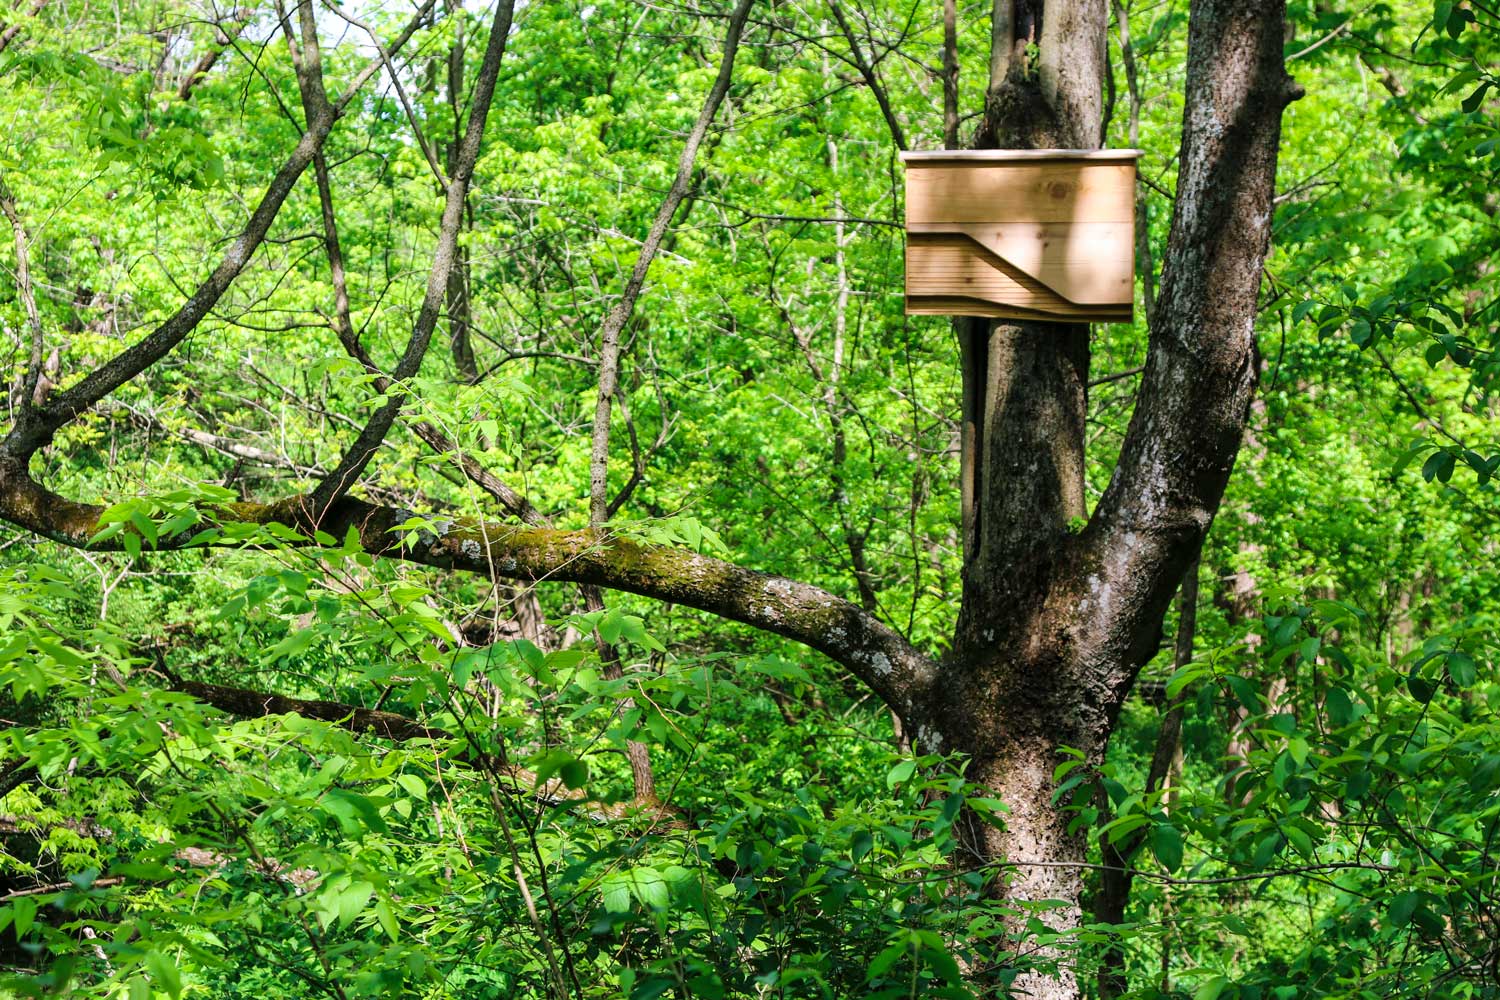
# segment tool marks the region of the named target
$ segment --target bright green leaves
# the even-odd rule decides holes
[[[574,790],[582,789],[587,783],[589,775],[589,768],[587,763],[567,750],[556,749],[540,754],[531,761],[537,785],[544,786],[554,778],[558,778],[567,789]]]
[[[142,963],[149,973],[154,984],[174,1000],[181,995],[183,986],[179,969],[173,958],[159,951],[147,951]]]
[[[607,913],[622,914],[630,910],[632,899],[648,910],[662,912],[669,908],[674,885],[681,887],[691,883],[691,873],[679,866],[672,866],[662,871],[648,865],[639,865],[622,872],[607,875],[600,883],[601,901]]]
[[[39,904],[34,896],[20,896],[11,901],[6,908],[9,918],[9,923],[18,939],[24,938],[29,934],[34,923]]]
[[[625,640],[648,650],[665,650],[664,646],[646,631],[643,618],[626,614],[616,607],[605,611],[597,620],[596,627],[600,637],[605,643],[615,644]],[[589,616],[579,616],[581,620],[587,620]]]
[[[171,539],[177,544],[195,545],[212,537],[208,531],[201,531],[189,539],[182,537],[188,531],[206,520],[202,507],[225,503],[237,497],[230,491],[209,485],[200,485],[193,488],[176,491],[159,496],[136,498],[118,503],[106,508],[98,517],[96,533],[88,540],[94,547],[118,537],[120,546],[134,558],[140,555],[143,541],[148,548],[155,549],[163,538]]]
[[[1183,862],[1184,845],[1182,835],[1178,829],[1169,823],[1159,823],[1152,827],[1150,842],[1151,850],[1157,859],[1168,872],[1176,872]]]
[[[659,518],[638,522],[611,523],[619,531],[653,544],[688,548],[697,552],[715,555],[729,555],[730,551],[719,534],[696,518],[688,515],[678,515],[670,517]]]
[[[1440,937],[1445,929],[1444,908],[1440,899],[1431,893],[1418,890],[1408,890],[1398,894],[1391,900],[1387,910],[1387,919],[1392,927],[1398,930],[1410,928],[1430,937]]]
[[[1496,651],[1495,640],[1483,626],[1470,625],[1448,635],[1431,637],[1409,657],[1410,665],[1407,670],[1406,683],[1413,697],[1423,704],[1429,702],[1445,681],[1459,689],[1470,688],[1480,680],[1482,663],[1486,676],[1490,676],[1489,661]]]
[[[958,999],[973,997],[966,987],[958,965],[951,953],[949,944],[939,935],[930,931],[914,929],[898,932],[870,963],[866,976],[873,990],[868,996],[893,999],[912,995],[912,982],[916,982],[926,995]]]
[[[916,762],[912,760],[904,760],[899,762],[890,769],[886,776],[887,787],[893,789],[910,779],[916,770]]]
[[[314,899],[313,910],[323,927],[327,927],[335,923],[349,925],[356,921],[365,910],[375,892],[374,886],[368,882],[341,878],[328,882]]]

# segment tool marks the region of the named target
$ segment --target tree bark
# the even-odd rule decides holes
[[[1006,871],[995,891],[1022,911],[1056,901],[1036,915],[1057,929],[1078,926],[1086,837],[1067,831],[1068,815],[1052,801],[1052,772],[1066,748],[1097,765],[1137,672],[1158,647],[1165,609],[1217,510],[1239,443],[1255,378],[1254,308],[1268,243],[1282,108],[1297,95],[1282,62],[1283,5],[1242,0],[1199,0],[1192,5],[1179,187],[1161,292],[1151,317],[1149,354],[1137,406],[1112,482],[1089,520],[1083,485],[1089,356],[1088,328],[1080,325],[969,321],[963,338],[965,574],[963,602],[951,655],[941,666],[921,744],[971,754],[971,773],[1009,806],[1003,829],[973,825],[972,852]],[[1012,8],[1011,25],[1041,39],[1036,67],[1011,67],[993,86],[976,142],[1004,147],[1091,148],[1099,139],[1106,16],[1104,0],[1055,0]],[[1066,999],[1081,996],[1076,974],[1063,964],[1055,972],[1023,973],[1012,986],[1017,995]]]

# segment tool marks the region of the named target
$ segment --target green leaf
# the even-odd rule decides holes
[[[1446,660],[1446,665],[1449,675],[1458,687],[1471,687],[1477,680],[1477,669],[1474,659],[1466,653],[1460,651],[1451,653]]]
[[[874,842],[871,831],[860,829],[851,837],[851,857],[856,862],[860,861],[872,850]]]
[[[552,749],[533,762],[537,786],[544,785],[564,768],[578,762],[578,758],[567,750],[559,749]]]
[[[945,949],[929,948],[922,951],[922,957],[930,969],[936,973],[945,982],[951,985],[959,985],[962,981],[962,976],[956,960]]]
[[[1326,692],[1324,704],[1329,720],[1336,727],[1342,727],[1348,725],[1353,719],[1354,710],[1352,701],[1349,695],[1343,688],[1333,687]]]
[[[628,882],[622,877],[612,877],[601,883],[601,900],[606,911],[612,913],[624,913],[629,911],[631,894]]]
[[[1407,679],[1407,686],[1410,693],[1419,703],[1426,704],[1431,701],[1436,692],[1436,685],[1422,677],[1414,669]]]
[[[1184,846],[1183,839],[1177,828],[1169,823],[1161,823],[1153,828],[1151,836],[1151,846],[1153,854],[1168,872],[1176,872],[1183,861]]]
[[[617,608],[611,608],[598,623],[597,628],[600,638],[606,643],[613,644],[618,642],[624,622],[625,615]]]
[[[660,872],[648,866],[634,868],[630,873],[630,890],[643,905],[654,910],[663,911],[669,908],[670,897],[668,884]]]
[[[370,883],[361,881],[354,883],[339,893],[337,900],[337,915],[340,923],[348,925],[353,922],[363,911],[374,893],[374,888]]]
[[[583,788],[587,783],[589,776],[589,768],[586,762],[576,758],[561,765],[558,772],[564,785],[568,788],[574,790]]]
[[[179,971],[174,961],[160,951],[152,950],[145,954],[143,962],[155,983],[171,997],[175,999],[181,995],[182,986]]]
[[[1484,794],[1500,785],[1500,754],[1486,755],[1474,768],[1469,778],[1470,789],[1477,793]]]
[[[1282,826],[1282,832],[1286,837],[1290,846],[1305,858],[1311,858],[1314,850],[1311,839],[1307,833],[1298,826],[1293,823]]]
[[[885,947],[871,962],[867,970],[867,981],[872,981],[883,976],[887,972],[907,953],[908,949],[905,940],[899,940]]]
[[[391,905],[385,898],[378,899],[374,907],[377,921],[393,943],[399,940],[399,924]]]
[[[24,938],[29,932],[33,925],[38,906],[37,900],[30,896],[21,896],[14,899],[11,905],[15,935],[17,939]]]
[[[1405,927],[1410,923],[1415,912],[1421,901],[1421,896],[1419,892],[1409,890],[1398,894],[1392,901],[1388,910],[1388,918],[1393,926],[1397,928]]]
[[[1425,481],[1431,482],[1435,478],[1441,482],[1446,483],[1450,480],[1456,464],[1455,456],[1446,451],[1440,450],[1433,453],[1422,466],[1422,475]]]
[[[372,801],[366,796],[341,788],[331,788],[326,794],[324,800],[325,809],[339,818],[347,833],[358,835],[362,828],[382,832],[387,831],[387,824]]]
[[[886,777],[886,782],[888,789],[893,789],[898,785],[910,779],[915,771],[916,765],[915,760],[903,760],[890,769]]]
[[[1202,983],[1194,993],[1194,1000],[1216,1000],[1228,985],[1228,980],[1222,976],[1215,976]]]

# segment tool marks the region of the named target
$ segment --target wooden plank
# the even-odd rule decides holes
[[[909,223],[1064,223],[1077,222],[1132,223],[1135,169],[1133,163],[1098,163],[1062,161],[1025,161],[976,165],[942,161],[910,164],[906,172],[906,217]]]
[[[1018,150],[949,150],[903,151],[898,156],[905,163],[955,162],[974,163],[1012,162],[1029,160],[1042,161],[1134,162],[1145,154],[1140,149],[1077,150],[1061,149],[1022,149]]]
[[[906,262],[906,288],[909,295],[961,296],[1043,310],[1063,310],[1072,305],[1039,281],[1011,267],[962,236],[937,235],[909,238]]]
[[[908,238],[906,262],[906,292],[911,295],[965,295],[1033,307],[1062,308],[1073,306],[1130,306],[1134,289],[1128,284],[1112,286],[1110,295],[1101,295],[1082,302],[1057,294],[1056,284],[1046,284],[961,234],[915,234]],[[1071,268],[1068,277],[1078,279],[1071,284],[1083,286],[1094,280],[1089,272],[1092,264],[1086,257],[1064,262]]]
[[[1068,224],[1034,224],[912,223],[907,229],[920,244],[937,235],[962,235],[1072,303],[1091,305],[1129,303],[1133,295],[1134,271],[1133,227],[1125,223],[1083,222]]]
[[[974,316],[988,318],[1015,319],[1048,322],[1070,321],[1093,323],[1123,323],[1132,321],[1133,313],[1129,307],[1075,307],[1065,312],[1047,312],[994,303],[972,298],[928,296],[906,296],[905,312],[908,315]]]

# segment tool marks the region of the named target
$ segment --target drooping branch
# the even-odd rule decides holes
[[[170,688],[230,714],[245,718],[257,718],[272,715],[292,714],[341,725],[357,733],[368,733],[380,738],[399,742],[413,740],[447,741],[453,738],[452,734],[439,728],[429,727],[398,713],[355,706],[339,702],[293,698],[267,692],[190,680],[173,680]]]
[[[830,657],[854,674],[915,729],[924,722],[921,712],[936,665],[903,637],[854,604],[814,586],[684,550],[643,543],[598,527],[573,531],[495,523],[469,518],[432,520],[443,531],[396,532],[414,513],[345,496],[324,511],[315,524],[301,496],[270,503],[227,504],[206,513],[211,521],[287,525],[309,536],[317,529],[342,538],[353,527],[365,551],[375,556],[529,582],[572,582],[628,592],[700,610],[797,641]],[[71,547],[86,548],[97,531],[104,508],[67,499],[35,483],[17,461],[0,454],[0,519]],[[161,548],[180,547],[196,530],[160,540]],[[118,536],[98,545],[109,550],[122,544]]]
[[[850,48],[850,59],[875,98],[885,120],[895,146],[900,150],[906,150],[908,146],[904,130],[894,111],[886,88],[878,75],[875,64],[862,49],[847,17],[837,0],[829,0],[829,7]]]
[[[411,337],[392,374],[394,381],[403,381],[417,374],[440,316],[447,293],[449,277],[455,256],[468,190],[477,161],[497,78],[512,23],[514,0],[501,0],[497,7],[472,100],[466,130],[447,185],[445,205],[425,291]],[[321,511],[335,502],[352,487],[380,446],[404,404],[404,393],[396,393],[373,414],[334,470],[313,491],[311,501],[314,511]]]
[[[718,73],[680,155],[676,175],[639,250],[636,261],[620,298],[606,318],[600,333],[599,378],[592,434],[590,480],[590,521],[597,525],[609,517],[607,483],[608,453],[611,410],[618,375],[620,335],[631,316],[651,265],[681,204],[690,191],[697,155],[732,81],[734,63],[744,27],[754,0],[738,0],[730,18]]]
[[[253,19],[255,13],[252,8],[243,8],[230,15],[227,23],[221,23],[215,27],[215,44],[204,53],[182,78],[178,90],[178,98],[184,102],[190,99],[195,88],[207,75],[222,55],[225,49],[240,35]]]
[[[23,22],[18,22],[7,26],[0,24],[0,54],[5,50],[23,29]],[[34,0],[30,8],[25,14],[25,18],[35,18],[46,5],[49,0]]]
[[[1160,294],[1151,321],[1147,364],[1117,470],[1081,540],[1081,564],[1075,578],[1086,592],[1066,595],[1087,620],[1078,630],[1098,652],[1097,661],[1121,665],[1101,680],[1108,705],[1118,705],[1139,666],[1154,651],[1159,623],[1178,580],[1200,546],[1220,502],[1240,444],[1257,373],[1254,322],[1264,259],[1269,245],[1282,110],[1301,93],[1286,73],[1283,60],[1284,4],[1247,0],[1198,0],[1191,11],[1180,175]]]
[[[264,238],[299,177],[321,149],[333,125],[359,90],[384,64],[377,58],[366,65],[340,97],[326,106],[325,113],[309,120],[297,145],[270,182],[239,237],[233,241],[215,269],[176,312],[146,336],[90,372],[82,380],[51,398],[46,405],[22,414],[0,446],[5,458],[23,461],[50,442],[56,431],[173,350],[206,316],[238,276]],[[417,29],[436,0],[426,0],[391,48],[399,48]]]

